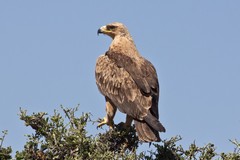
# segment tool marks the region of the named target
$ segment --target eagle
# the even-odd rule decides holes
[[[160,123],[158,110],[159,92],[159,85],[156,71],[152,63],[140,55],[128,30],[124,24],[115,21],[114,23],[108,24],[98,29],[98,34],[104,34],[110,36],[112,39],[111,45],[106,53],[98,57],[96,64],[95,73],[96,83],[99,90],[106,100],[106,116],[102,119],[98,125],[98,127],[107,124],[112,130],[114,126],[114,117],[117,109],[126,114],[126,121],[123,125],[126,129],[131,126],[132,121],[134,121],[135,126],[139,140],[143,142],[160,142],[159,132],[165,132],[164,126]]]

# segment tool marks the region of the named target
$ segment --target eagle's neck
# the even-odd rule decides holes
[[[135,45],[133,40],[130,35],[126,36],[125,36],[117,35],[119,36],[115,36],[109,48],[109,51],[115,53],[123,54],[130,57],[140,57],[140,56]]]

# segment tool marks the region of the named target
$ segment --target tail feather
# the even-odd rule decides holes
[[[166,131],[164,127],[159,121],[156,117],[154,117],[149,111],[148,114],[145,118],[144,116],[144,119],[147,123],[148,124],[154,129],[160,132],[165,132]]]
[[[158,131],[154,129],[145,122],[144,121],[140,121],[134,120],[135,125],[139,140],[145,142],[157,142],[161,141],[160,136],[159,138],[159,133]]]
[[[146,117],[145,116],[143,121],[134,120],[135,125],[138,136],[140,141],[147,142],[157,142],[161,141],[159,134],[159,132],[164,132],[166,131],[164,127],[159,121],[156,117],[155,117],[149,112],[147,116]]]

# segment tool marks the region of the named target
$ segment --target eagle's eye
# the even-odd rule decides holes
[[[116,27],[117,26],[109,25],[107,26],[107,30],[114,30]]]

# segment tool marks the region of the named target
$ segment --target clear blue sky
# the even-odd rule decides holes
[[[60,0],[42,1],[23,0],[19,1],[5,1],[1,0],[0,6],[0,131],[8,129],[9,133],[5,140],[4,146],[12,146],[14,150],[21,150],[26,140],[25,134],[31,133],[31,129],[24,126],[18,115],[20,107],[27,109],[29,113],[42,111],[52,114],[54,109],[59,109],[61,104],[67,107],[74,107],[80,104],[80,112],[91,112],[94,119],[102,118],[105,114],[104,98],[99,92],[95,84],[94,70],[97,57],[108,49],[111,39],[106,36],[97,36],[97,29],[103,25],[116,21],[123,22],[128,28],[134,39],[140,53],[154,64],[157,70],[161,88],[160,105],[160,119],[168,131],[160,135],[164,139],[177,135],[184,137],[181,143],[185,147],[195,140],[197,144],[201,146],[211,142],[216,144],[218,151],[233,151],[233,145],[227,140],[232,139],[240,139],[240,83],[240,4],[239,0],[211,0],[193,1],[189,0],[175,1],[129,1],[125,0],[121,1],[64,1]],[[91,134],[96,134],[100,132],[94,125],[88,129]],[[125,120],[124,116],[117,112],[116,123]]]

